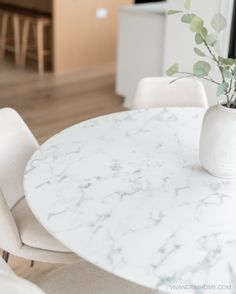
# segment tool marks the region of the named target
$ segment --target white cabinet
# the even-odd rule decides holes
[[[163,66],[164,35],[165,33],[165,22],[166,4],[159,3],[157,4],[144,4],[122,7],[119,11],[119,24],[118,47],[117,73],[116,86],[116,92],[125,97],[125,106],[130,107],[131,106],[137,84],[140,79],[147,76],[158,76],[162,74]]]

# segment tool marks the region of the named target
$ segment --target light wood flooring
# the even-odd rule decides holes
[[[36,73],[31,70],[16,69],[11,63],[0,63],[0,108],[5,107],[11,107],[17,110],[27,123],[40,142],[42,142],[52,135],[68,126],[93,117],[122,110],[122,98],[116,95],[114,91],[114,75],[111,68],[105,70],[99,69],[93,72],[89,70],[78,73],[56,76],[50,74],[46,74],[41,77]]]
[[[41,144],[48,138],[59,131],[69,126],[84,120],[101,115],[124,110],[122,106],[122,98],[116,95],[114,91],[114,81],[115,79],[112,67],[105,70],[100,69],[93,71],[88,70],[78,73],[56,76],[51,74],[47,74],[40,76],[32,70],[25,70],[16,68],[11,62],[2,62],[0,65],[0,108],[5,107],[11,107],[18,111]],[[35,281],[42,275],[52,270],[58,266],[36,262],[34,267],[30,269],[30,262],[10,255],[9,263],[17,274],[30,280]]]

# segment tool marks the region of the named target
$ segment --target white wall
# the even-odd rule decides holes
[[[193,51],[193,48],[196,47],[194,40],[194,35],[187,26],[180,21],[180,15],[171,15],[166,17],[166,32],[164,56],[164,75],[165,70],[175,63],[179,63],[181,71],[192,72],[192,67],[193,63],[200,59]],[[220,12],[225,15],[229,23],[231,23],[233,7],[233,0],[192,0],[192,10],[206,21],[207,27],[210,28],[210,23],[212,18],[215,13]],[[208,96],[210,105],[216,103],[216,89],[214,85],[204,81]],[[221,42],[223,54],[226,55],[228,51],[230,29],[231,29],[229,25],[226,32],[222,34]],[[169,0],[168,5],[170,9],[183,9],[184,0]],[[215,71],[214,76],[218,75]]]

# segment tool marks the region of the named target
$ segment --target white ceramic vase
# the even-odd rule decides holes
[[[200,161],[204,169],[205,169],[211,174],[218,177],[227,178],[231,178],[236,177],[236,109],[226,108],[228,107],[223,106],[222,102],[219,102],[218,105],[212,107],[208,109],[204,117],[203,122],[200,141],[200,149],[199,151]]]

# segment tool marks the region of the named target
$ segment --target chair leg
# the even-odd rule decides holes
[[[28,41],[30,25],[30,20],[28,19],[24,19],[23,25],[22,36],[22,40],[21,57],[21,65],[24,66],[25,66],[26,62],[27,49],[28,45]]]
[[[0,57],[1,59],[5,57],[6,45],[7,32],[8,28],[9,16],[7,13],[3,13],[2,18],[1,28],[0,43]]]
[[[10,254],[6,251],[3,251],[2,257],[5,261],[7,264],[9,259]]]
[[[20,20],[18,15],[14,15],[13,18],[14,37],[15,56],[15,62],[17,66],[18,64],[19,66],[21,57],[20,48]]]
[[[34,261],[32,260],[31,259],[30,267],[32,268],[34,265]]]
[[[44,28],[43,23],[40,21],[38,21],[36,25],[37,43],[37,50],[38,68],[38,72],[41,74],[45,73],[44,72],[44,31],[43,33]]]

